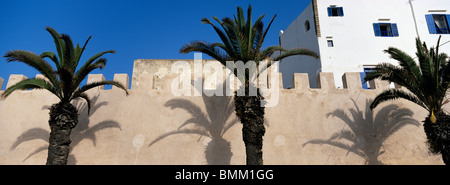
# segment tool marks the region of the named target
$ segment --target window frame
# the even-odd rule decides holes
[[[327,7],[328,16],[331,17],[343,17],[344,15],[343,7],[333,7],[329,6],[331,7]],[[337,10],[337,15],[333,15],[333,10]]]
[[[399,37],[399,32],[398,28],[397,23],[373,23],[373,27],[374,31],[376,37]],[[390,31],[383,31],[381,30],[381,26],[389,26]],[[387,28],[386,30],[388,30]]]
[[[327,46],[330,47],[334,47],[334,41],[331,39],[327,39]],[[330,46],[330,44],[331,44],[331,45]]]
[[[430,34],[450,34],[450,14],[426,14],[425,17],[427,23],[428,29]],[[438,28],[436,26],[434,17],[436,16],[444,16],[446,20],[447,27],[446,29]]]

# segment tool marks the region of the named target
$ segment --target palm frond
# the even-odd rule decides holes
[[[20,50],[15,50],[13,51],[9,51],[5,54],[4,58],[5,57],[7,62],[21,62],[26,64],[32,67],[38,71],[42,74],[48,79],[49,79],[51,83],[55,85],[58,84],[55,73],[53,67],[44,60],[41,57],[34,53],[28,51]]]
[[[277,51],[281,51],[286,52],[287,50],[280,46],[270,46],[266,48],[259,53],[257,57],[258,58],[257,60],[259,61],[269,58],[271,54],[272,54]]]
[[[86,102],[88,110],[87,111],[88,115],[90,114],[91,104],[91,100],[87,94],[85,93],[79,93],[81,94],[77,94],[75,98],[74,96],[73,99],[80,98],[84,99]]]
[[[269,29],[270,29],[271,26],[277,15],[274,15],[271,20],[269,24],[265,30],[263,35],[262,36],[261,40],[260,41],[260,46],[259,44],[258,48],[261,48],[262,44],[264,41]]]
[[[53,61],[57,68],[58,71],[60,68],[59,62],[57,57],[56,54],[50,51],[45,51],[47,52],[43,52],[40,56],[43,60],[45,58],[49,58]]]
[[[115,53],[115,50],[108,50],[106,51],[100,52],[96,54],[91,57],[84,63],[82,67],[80,67],[80,71],[82,68],[86,68],[98,59],[104,55],[108,53]]]
[[[428,105],[417,97],[417,96],[411,93],[409,93],[399,89],[388,89],[379,94],[373,101],[370,106],[370,107],[372,110],[379,104],[386,101],[393,100],[400,98],[408,100],[412,102],[421,106],[427,110],[430,110]]]
[[[413,74],[411,76],[415,78],[416,81],[422,81],[422,74],[419,68],[413,58],[404,52],[398,49],[393,47],[389,47],[386,51],[385,49],[384,52],[389,54],[391,58],[396,60],[400,63],[398,64],[403,67],[403,69],[407,71],[411,74]]]
[[[2,94],[2,96],[6,98],[8,96],[13,92],[17,90],[40,89],[45,89],[54,94],[58,97],[61,98],[59,94],[56,91],[53,85],[51,84],[47,81],[43,79],[37,78],[33,78],[31,79],[26,79],[19,82],[7,88]]]
[[[386,80],[390,82],[393,82],[397,84],[406,88],[422,100],[424,101],[426,99],[426,95],[423,92],[423,90],[420,82],[416,80],[416,79],[411,73],[406,70],[405,70],[400,66],[396,66],[392,64],[388,63],[381,63],[376,66],[372,72],[368,73],[364,79],[365,82],[376,79]]]
[[[229,39],[225,33],[211,22],[208,18],[204,18],[200,21],[204,24],[208,24],[211,25],[216,32],[219,36],[221,40],[225,47],[223,47],[221,48],[228,52],[226,53],[233,53],[233,48]],[[220,20],[215,17],[213,18],[221,25],[223,24]]]
[[[236,23],[230,18],[227,17],[222,19],[223,22],[222,27],[227,35],[232,45],[233,49],[233,54],[228,54],[232,57],[236,58],[241,55],[239,54],[241,53],[240,48],[238,41],[237,34]]]
[[[80,60],[83,53],[86,47],[86,46],[91,38],[93,37],[91,36],[89,36],[87,40],[86,39],[85,43],[81,49],[79,49],[78,53],[77,51],[77,56],[75,60],[79,62],[79,60]]]
[[[187,44],[180,49],[180,53],[186,54],[187,53],[195,51],[204,53],[212,57],[220,62],[225,65],[226,63],[229,59],[230,58],[228,54],[224,53],[223,51],[216,48],[215,46],[202,41],[195,41],[188,44]]]
[[[273,59],[274,61],[278,61],[287,57],[297,55],[310,56],[316,59],[320,57],[313,51],[308,49],[299,48],[297,49],[292,49],[285,52],[278,56]]]
[[[97,69],[102,69],[106,64],[107,60],[104,58],[99,58],[98,60],[93,63],[87,66],[83,66],[75,73],[73,81],[74,81],[73,85],[76,87],[78,87],[81,83],[87,76],[90,73],[94,70]]]
[[[65,46],[63,40],[61,39],[61,35],[54,29],[50,27],[46,27],[46,30],[50,33],[54,40],[55,45],[58,55],[59,61],[60,59],[58,66],[63,66],[64,64],[64,48]]]
[[[74,61],[73,59],[75,58],[73,57],[74,51],[74,45],[69,35],[65,34],[61,34],[61,38],[60,38],[64,43],[64,53],[63,57],[64,61],[63,65],[60,66],[63,67],[67,67],[65,68],[72,70],[70,71],[75,71],[78,61]]]
[[[79,89],[75,91],[70,99],[71,100],[72,100],[82,94],[89,90],[94,88],[97,87],[105,85],[112,85],[117,87],[125,91],[126,93],[126,95],[128,95],[128,91],[121,83],[111,80],[105,80],[107,81],[102,81],[94,82],[87,84],[83,86]]]
[[[253,50],[256,51],[260,51],[265,38],[264,37],[264,23],[262,22],[262,18],[264,18],[264,15],[261,15],[255,22],[253,28],[251,29],[255,30],[255,35],[253,41],[252,40],[253,46]]]

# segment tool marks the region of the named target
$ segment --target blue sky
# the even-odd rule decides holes
[[[236,12],[236,6],[242,6],[246,12],[248,5],[252,4],[254,21],[260,15],[265,14],[263,21],[267,26],[273,15],[278,14],[266,37],[264,47],[278,44],[278,35],[280,30],[285,30],[289,25],[304,9],[310,2],[310,0],[205,0],[162,0],[158,1],[124,0],[117,1],[113,0],[1,0],[0,5],[0,55],[3,56],[7,51],[19,49],[26,50],[39,54],[45,51],[52,51],[56,53],[53,40],[49,33],[45,29],[46,25],[52,27],[60,33],[65,33],[70,35],[74,43],[82,45],[91,34],[92,37],[79,63],[83,63],[87,58],[101,51],[113,49],[117,53],[104,55],[108,59],[106,67],[102,70],[95,70],[91,74],[103,74],[107,80],[112,80],[115,73],[127,73],[131,81],[134,59],[193,59],[194,53],[183,55],[178,52],[183,45],[191,41],[200,40],[211,42],[221,41],[210,25],[201,24],[201,18],[216,16],[220,19],[233,16]],[[6,63],[5,58],[0,58],[0,77],[4,79],[3,90],[4,90],[10,74],[23,74],[32,79],[38,72],[23,63],[14,62]]]

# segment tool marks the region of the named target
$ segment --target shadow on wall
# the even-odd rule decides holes
[[[181,108],[188,112],[191,116],[191,118],[182,123],[177,130],[169,132],[158,137],[149,144],[148,147],[169,136],[180,134],[195,134],[200,136],[199,141],[203,135],[211,139],[211,140],[205,149],[205,155],[208,165],[229,165],[231,160],[232,155],[230,143],[222,137],[232,127],[239,122],[238,118],[228,121],[231,116],[234,112],[234,105],[232,100],[232,96],[226,96],[225,82],[220,84],[223,88],[223,96],[214,95],[210,96],[203,94],[202,88],[196,90],[201,93],[206,110],[204,113],[199,106],[188,100],[178,98],[170,100],[165,103],[165,106],[172,109]],[[194,80],[190,83],[196,84]],[[187,126],[191,124],[193,126]],[[199,81],[204,81],[200,79]]]
[[[230,164],[232,154],[230,144],[230,143],[222,137],[232,126],[239,122],[237,118],[236,118],[229,122],[227,122],[229,118],[234,111],[234,107],[230,96],[211,96],[209,97],[204,95],[202,96],[206,109],[206,113],[201,110],[201,108],[190,101],[182,99],[172,99],[165,103],[165,107],[170,107],[171,109],[180,108],[188,112],[192,117],[180,125],[178,129],[162,135],[158,137],[147,146],[150,146],[167,137],[172,135],[183,134],[195,134],[200,136],[200,138],[204,136],[211,138],[211,140],[205,149],[205,156],[208,164],[215,165],[223,165]],[[190,124],[193,124],[193,127],[186,127]]]
[[[89,121],[89,115],[87,115],[87,105],[85,101],[74,101],[78,111],[79,115],[79,122],[77,126],[72,130],[71,137],[71,149],[75,148],[82,140],[87,139],[91,140],[94,146],[96,146],[96,139],[95,132],[108,128],[117,128],[121,130],[120,124],[115,121],[111,120],[106,120],[99,123],[89,128],[90,119]],[[40,139],[45,141],[48,143],[50,134],[47,130],[40,128],[32,128],[21,134],[12,145],[9,150],[13,150],[16,148],[22,143],[33,140]],[[109,104],[105,102],[96,103],[99,96],[97,96],[91,99],[91,104],[90,115],[93,115],[100,107]],[[47,144],[38,148],[28,155],[23,161],[25,161],[34,155],[40,152],[48,149],[48,144]],[[71,153],[68,158],[68,164],[73,165],[77,163],[75,156]],[[50,106],[45,106],[41,109],[46,109],[50,108]]]
[[[350,152],[354,153],[365,159],[367,165],[377,165],[384,164],[378,160],[378,156],[384,153],[383,146],[384,141],[394,133],[408,124],[418,126],[420,125],[418,121],[411,117],[415,114],[409,109],[405,108],[401,108],[397,105],[393,104],[384,107],[378,111],[376,115],[370,109],[370,104],[373,100],[366,100],[366,105],[365,110],[360,110],[355,101],[352,99],[355,108],[349,109],[351,117],[343,110],[339,109],[327,114],[327,117],[332,116],[339,118],[346,123],[350,130],[342,130],[333,134],[328,140],[318,139],[311,140],[303,144],[304,147],[308,144],[326,144],[347,150],[347,154]],[[348,141],[341,141],[342,138]],[[352,144],[345,144],[349,142]]]

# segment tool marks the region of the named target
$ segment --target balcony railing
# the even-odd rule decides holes
[[[392,31],[381,31],[381,36],[389,37],[393,37],[393,35]]]
[[[448,28],[436,28],[436,32],[439,34],[450,34],[450,29]]]

